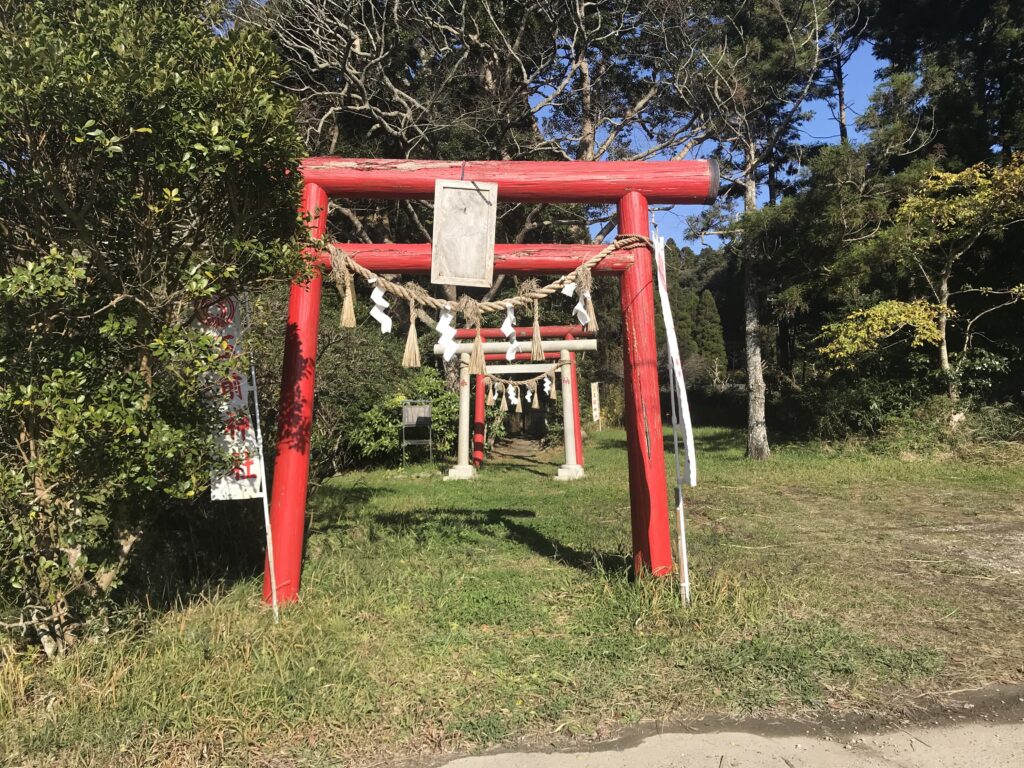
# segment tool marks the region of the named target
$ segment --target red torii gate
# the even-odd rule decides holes
[[[649,235],[648,204],[711,204],[717,195],[719,176],[715,160],[575,162],[543,161],[437,161],[349,159],[323,157],[306,159],[300,167],[304,184],[300,210],[314,239],[324,238],[329,197],[392,199],[433,199],[436,179],[460,179],[497,183],[499,199],[511,202],[617,204],[620,234]],[[599,263],[594,272],[620,275],[623,318],[624,376],[634,569],[660,575],[671,574],[672,562],[655,339],[654,291],[649,249],[636,249],[617,253]],[[330,269],[329,257],[320,253],[312,276],[306,283],[293,283],[290,291],[279,414],[278,439],[271,503],[271,521],[278,599],[284,603],[298,598],[303,548],[318,329],[323,269]],[[602,245],[496,245],[494,269],[495,273],[566,274],[603,249]],[[360,264],[376,272],[426,274],[430,271],[431,244],[338,244]],[[271,602],[269,568],[265,569],[264,600]]]

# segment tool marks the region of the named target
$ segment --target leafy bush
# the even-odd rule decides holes
[[[359,416],[358,425],[354,431],[352,438],[362,458],[367,459],[394,461],[401,456],[401,404],[406,399],[431,400],[434,449],[437,454],[451,454],[457,439],[457,425],[459,405],[457,393],[450,390],[436,369],[430,368],[420,368],[399,385],[399,390],[388,400],[377,404]]]
[[[198,299],[296,273],[302,262],[292,241],[297,231],[295,169],[302,147],[293,127],[293,103],[271,85],[282,73],[269,43],[250,31],[228,31],[208,1],[33,0],[5,6],[0,21],[0,338],[0,602],[19,612],[24,628],[52,654],[61,651],[77,623],[109,599],[154,522],[181,516],[208,484],[213,416],[198,382],[223,367],[220,348],[191,325],[192,308]]]

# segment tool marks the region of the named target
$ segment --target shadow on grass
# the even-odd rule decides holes
[[[365,514],[352,524],[367,525],[371,539],[399,536],[412,536],[418,539],[477,540],[481,538],[511,541],[543,557],[584,572],[616,572],[630,570],[631,558],[623,553],[579,549],[566,544],[546,534],[526,521],[536,520],[536,513],[527,509],[500,508],[494,509],[436,508],[401,512],[384,512]]]

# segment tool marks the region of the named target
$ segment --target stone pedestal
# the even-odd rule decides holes
[[[455,465],[450,468],[448,474],[443,478],[446,480],[470,480],[475,479],[477,475],[477,471],[475,467],[471,465]]]
[[[575,464],[563,464],[559,469],[554,479],[561,481],[567,481],[581,479],[585,477],[584,469],[581,465]]]

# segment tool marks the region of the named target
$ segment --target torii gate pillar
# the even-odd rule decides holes
[[[575,373],[574,366],[570,366],[570,351],[563,349],[560,354],[561,365],[560,374],[563,408],[563,422],[565,454],[565,463],[559,469],[556,475],[555,480],[566,481],[584,478],[584,471],[579,461],[575,436],[574,417],[576,413],[575,402]]]
[[[671,574],[672,561],[665,463],[657,367],[652,260],[650,249],[639,249],[633,265],[623,273],[621,280],[621,303],[623,314],[624,373],[633,550],[635,564],[646,566],[655,575]],[[649,236],[648,200],[639,192],[628,192],[618,202],[619,233]]]

